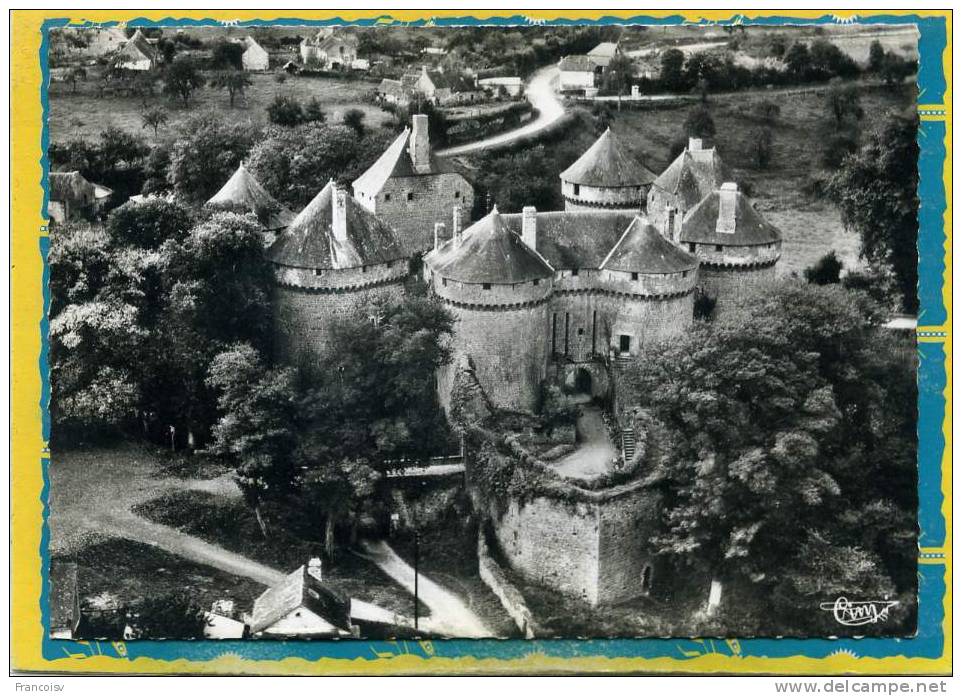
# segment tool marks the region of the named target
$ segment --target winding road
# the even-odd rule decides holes
[[[557,65],[551,65],[540,69],[534,73],[525,88],[526,98],[538,112],[537,117],[522,127],[481,140],[450,148],[439,150],[436,154],[440,156],[456,156],[479,151],[505,144],[541,131],[552,125],[564,115],[565,109],[555,90],[555,84],[561,74]]]

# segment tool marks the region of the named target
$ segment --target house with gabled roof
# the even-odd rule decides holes
[[[560,72],[559,88],[562,92],[569,91],[576,91],[594,88],[596,84],[596,74],[601,70],[594,60],[586,55],[570,55],[562,58],[558,64]]]
[[[242,66],[245,71],[265,71],[269,69],[269,54],[252,36],[246,36],[242,42],[245,48],[242,58]]]
[[[663,231],[666,237],[678,242],[682,221],[687,213],[708,194],[720,188],[723,183],[732,179],[715,147],[704,147],[702,139],[690,138],[687,147],[652,183],[647,195],[647,215],[654,225]]]
[[[359,43],[356,36],[342,32],[332,33],[326,29],[322,29],[312,37],[304,40],[300,45],[300,53],[302,60],[307,67],[315,65],[326,70],[351,67],[358,58],[358,49]]]
[[[323,581],[321,561],[315,558],[291,573],[280,582],[267,590],[255,600],[250,622],[250,630],[252,638],[271,639],[302,639],[319,638],[323,639],[357,637],[357,631],[353,628],[350,615],[351,601],[330,589]]]
[[[140,29],[137,29],[113,60],[112,64],[115,69],[134,71],[149,71],[156,67],[159,62],[159,56],[155,47],[149,42]]]
[[[396,230],[402,243],[412,256],[432,247],[435,225],[440,224],[447,230],[444,234],[454,234],[453,227],[460,225],[461,215],[469,214],[474,204],[474,191],[470,182],[450,161],[437,157],[432,150],[429,137],[428,115],[415,114],[412,119],[412,128],[404,130],[375,162],[352,184],[355,200]],[[455,214],[455,207],[461,212]]]
[[[620,50],[617,42],[601,42],[586,54],[594,62],[596,66],[606,69],[614,57],[620,53]]]
[[[48,214],[54,223],[63,223],[75,220],[92,219],[99,213],[109,200],[113,193],[111,189],[88,181],[78,170],[68,172],[50,172],[49,177],[49,191]]]

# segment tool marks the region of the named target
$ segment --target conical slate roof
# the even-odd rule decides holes
[[[697,257],[681,249],[666,239],[646,220],[636,216],[618,242],[601,265],[602,269],[650,274],[678,273],[696,268],[698,264]]]
[[[449,240],[438,249],[428,254],[425,260],[435,272],[444,277],[467,283],[486,283],[513,284],[553,276],[553,269],[538,253],[529,247],[505,225],[496,207],[488,215],[465,230],[459,245],[456,238]]]
[[[372,213],[359,204],[345,191],[346,223],[346,240],[340,241],[335,238],[333,226],[335,184],[329,182],[324,188],[277,238],[268,251],[269,258],[275,263],[292,267],[322,269],[341,269],[381,263],[408,258],[394,230]]]
[[[654,180],[653,186],[674,195],[681,195],[685,206],[694,206],[709,192],[717,189],[727,180],[731,180],[727,170],[715,148],[691,150],[686,148],[666,169],[663,173]]]
[[[259,215],[267,211],[269,216],[264,224],[268,230],[276,230],[286,228],[295,218],[294,213],[271,196],[247,169],[241,163],[235,172],[219,191],[207,201],[207,205],[218,207],[238,208],[245,209]]]
[[[713,191],[703,198],[685,217],[679,239],[683,243],[702,243],[735,246],[752,246],[769,244],[781,240],[781,233],[758,212],[744,194],[734,191],[735,203],[733,208],[734,220],[734,232],[717,232],[721,192]]]
[[[641,161],[631,155],[617,140],[609,127],[580,158],[559,176],[564,181],[582,185],[598,187],[617,187],[640,186],[650,184],[657,177]]]

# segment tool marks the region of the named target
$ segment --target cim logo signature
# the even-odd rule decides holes
[[[896,601],[886,600],[862,601],[853,602],[844,597],[839,597],[833,602],[824,602],[819,605],[821,610],[833,612],[834,618],[839,624],[847,626],[859,626],[877,623],[888,619],[890,609],[900,603]]]

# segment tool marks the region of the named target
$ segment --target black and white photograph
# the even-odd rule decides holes
[[[63,26],[46,41],[49,328],[49,637],[68,641],[830,637],[916,635],[919,611],[918,428],[918,29],[910,24],[325,26],[288,24],[248,26]]]

